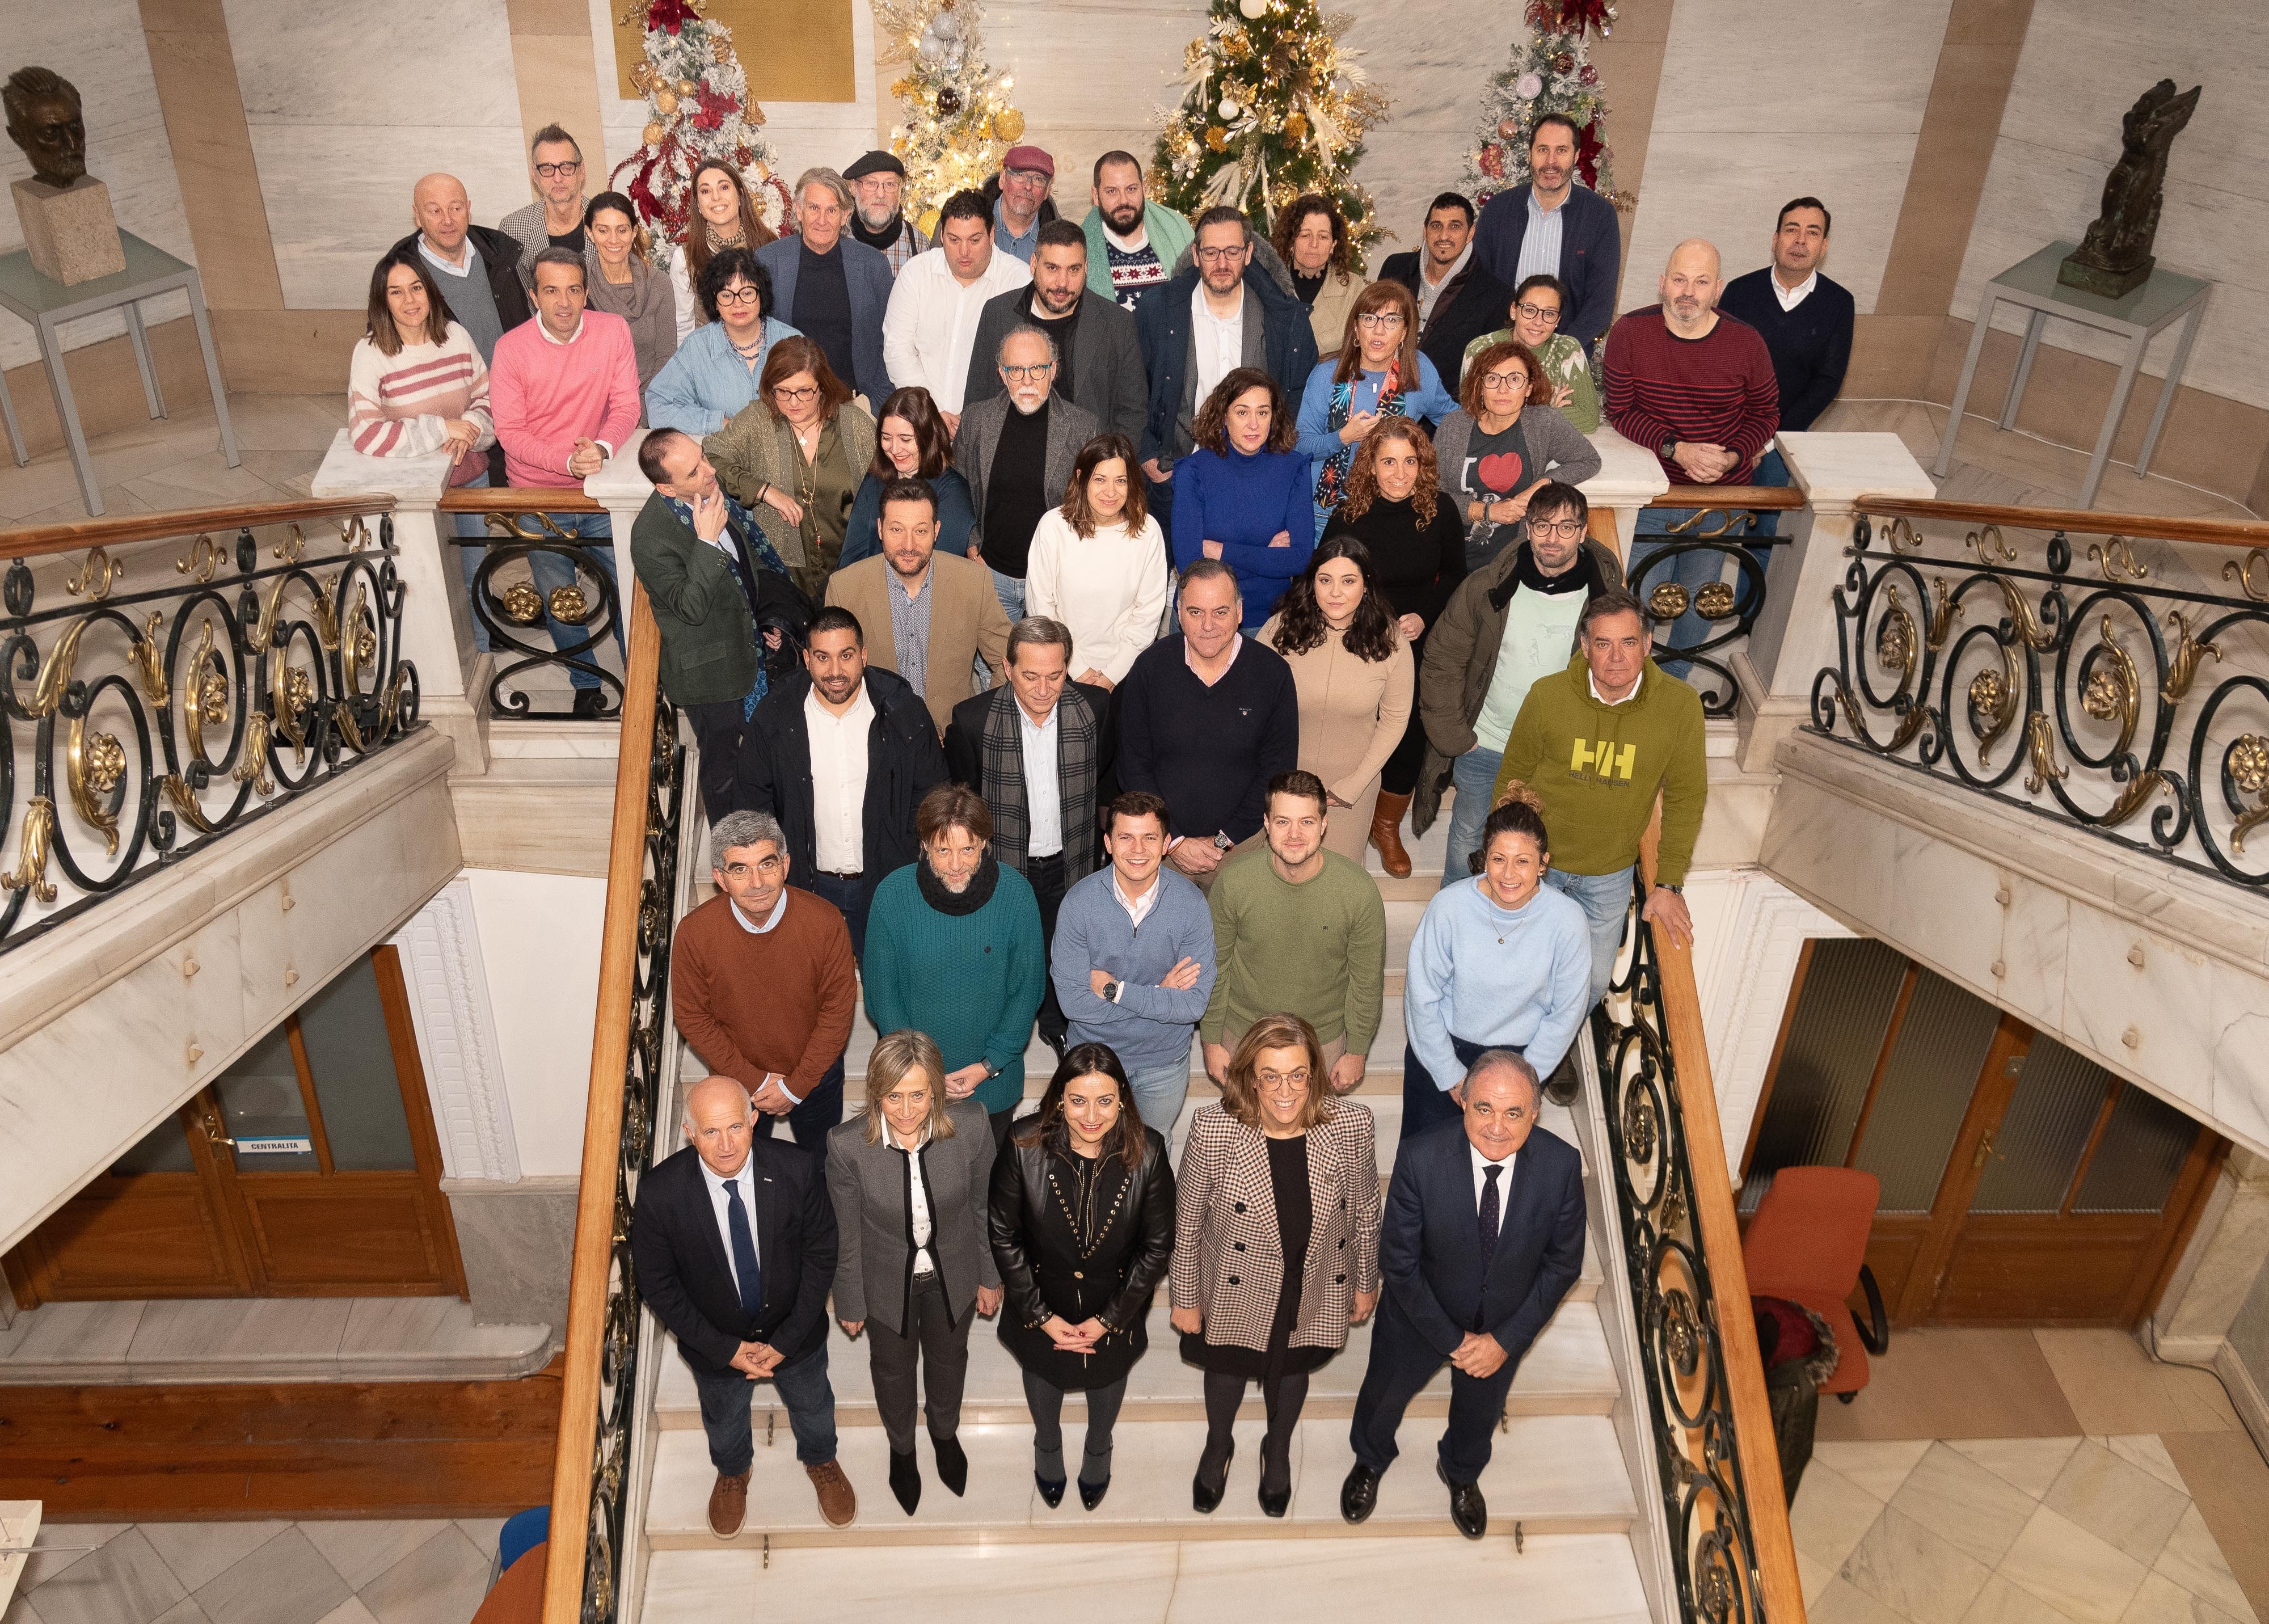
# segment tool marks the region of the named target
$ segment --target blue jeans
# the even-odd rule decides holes
[[[789,1418],[799,1461],[809,1466],[834,1461],[838,1448],[833,1396],[828,1376],[826,1343],[824,1340],[812,1352],[779,1365],[771,1378]],[[721,1475],[735,1476],[750,1471],[753,1457],[751,1405],[753,1382],[737,1369],[715,1377],[691,1366],[696,1386],[712,1464]]]
[[[863,960],[864,933],[868,916],[868,894],[861,876],[846,877],[817,871],[798,882],[842,912],[851,938],[855,960]]]
[[[1574,899],[1584,910],[1589,926],[1593,959],[1589,1006],[1596,1006],[1608,988],[1622,944],[1633,897],[1633,867],[1628,867],[1609,874],[1595,875],[1575,875],[1556,867],[1547,868],[1544,882]]]
[[[1686,588],[1689,608],[1662,629],[1661,646],[1670,649],[1687,649],[1707,639],[1711,625],[1691,608],[1692,601],[1702,587],[1721,579],[1727,561],[1726,554],[1707,549],[1681,553],[1666,567],[1657,571],[1631,589],[1645,602],[1656,588],[1672,581]],[[1628,561],[1627,580],[1637,582],[1644,562],[1672,541],[1687,539],[1670,536],[1671,528],[1694,519],[1702,510],[1647,508],[1640,510]],[[1661,669],[1674,679],[1684,680],[1691,668],[1686,661],[1657,657]]]
[[[618,580],[611,542],[610,514],[578,513],[549,515],[567,536],[609,542],[610,545],[582,550],[595,565],[604,570],[610,580]],[[528,554],[528,563],[536,587],[548,600],[554,588],[578,584],[578,571],[569,559],[555,552],[537,551]],[[585,640],[588,634],[584,627],[566,625],[551,618],[547,611],[545,624],[554,647],[563,653]],[[569,668],[570,681],[577,690],[595,690],[602,685],[595,671],[580,663]],[[613,633],[619,651],[625,648],[622,622],[627,607],[618,600]],[[595,665],[595,649],[586,649],[576,658]],[[590,605],[595,615],[598,605]]]
[[[1005,615],[1012,625],[1025,616],[1026,610],[1026,579],[1009,576],[988,567],[994,587]]]
[[[1171,1143],[1173,1128],[1188,1096],[1190,1074],[1188,1054],[1186,1049],[1179,1061],[1133,1071],[1128,1074],[1129,1090],[1141,1120]]]
[[[1503,763],[1502,752],[1477,745],[1456,759],[1452,765],[1452,783],[1455,794],[1445,853],[1442,889],[1472,876],[1470,857],[1480,846],[1482,830],[1490,808],[1495,782]]]
[[[1759,486],[1786,487],[1792,484],[1792,477],[1783,457],[1776,447],[1770,447],[1760,458],[1748,483]],[[1778,514],[1777,511],[1767,510],[1755,513],[1754,534],[1761,537],[1777,537]]]
[[[782,1118],[761,1112],[755,1117],[755,1135],[770,1140],[774,1135],[777,1124],[784,1120],[798,1149],[824,1157],[827,1133],[842,1121],[844,1100],[844,1062],[839,1057],[811,1090]]]

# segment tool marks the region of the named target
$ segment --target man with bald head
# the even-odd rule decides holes
[[[671,1332],[695,1382],[716,1480],[707,1505],[710,1529],[720,1539],[734,1538],[743,1524],[753,1460],[751,1383],[769,1379],[789,1418],[796,1450],[830,1526],[846,1526],[855,1517],[855,1495],[837,1462],[834,1400],[827,1373],[827,1302],[838,1259],[838,1230],[819,1159],[755,1138],[750,1096],[736,1078],[715,1074],[693,1082],[684,1096],[684,1145],[639,1179],[630,1239],[643,1299]]]
[[[1536,1124],[1541,1095],[1536,1073],[1510,1048],[1481,1052],[1453,1093],[1462,1118],[1401,1140],[1387,1194],[1379,1250],[1385,1291],[1350,1431],[1356,1461],[1341,1487],[1341,1516],[1359,1524],[1375,1510],[1379,1480],[1398,1454],[1396,1433],[1408,1405],[1447,1362],[1452,1367],[1448,1424],[1438,1447],[1437,1474],[1448,1488],[1452,1522],[1470,1539],[1487,1532],[1487,1508],[1479,1480],[1491,1457],[1493,1436],[1519,1362],[1581,1273],[1586,1218],[1580,1156],[1568,1142]]]
[[[1773,439],[1780,415],[1778,388],[1770,353],[1756,329],[1716,308],[1723,285],[1718,251],[1705,240],[1690,239],[1674,247],[1659,282],[1660,303],[1620,317],[1609,333],[1605,350],[1605,416],[1621,433],[1656,454],[1665,476],[1674,485],[1744,485]],[[1699,509],[1642,509],[1630,559],[1629,588],[1672,626],[1667,642],[1674,648],[1692,646],[1705,636],[1707,623],[1690,609],[1695,594],[1721,576],[1732,561],[1720,550],[1681,553],[1651,570],[1646,562],[1666,544],[1646,538],[1667,535]],[[1676,607],[1655,600],[1657,589],[1675,585]],[[1685,662],[1669,661],[1663,668],[1674,678],[1686,675]]]
[[[529,320],[533,313],[520,272],[521,244],[505,233],[474,225],[466,188],[455,176],[438,172],[419,179],[412,191],[413,233],[393,246],[395,253],[417,250],[432,272],[453,315],[466,328],[486,365],[492,364],[496,343],[505,332]],[[494,483],[504,484],[499,453]]]

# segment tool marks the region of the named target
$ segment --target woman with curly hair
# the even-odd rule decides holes
[[[1423,666],[1427,633],[1465,576],[1465,529],[1455,498],[1440,491],[1435,446],[1417,425],[1406,420],[1388,420],[1365,439],[1350,470],[1347,497],[1327,527],[1326,542],[1351,538],[1367,550],[1378,594],[1408,649],[1414,667]],[[1375,808],[1365,828],[1388,875],[1407,878],[1413,866],[1398,832],[1415,788],[1426,739],[1415,705],[1401,738],[1382,766]],[[1350,853],[1360,860],[1360,840]]]
[[[716,432],[754,400],[767,355],[780,340],[798,336],[798,329],[776,318],[773,284],[769,273],[747,249],[728,247],[710,258],[696,284],[703,321],[661,368],[646,391],[647,420],[653,428],[675,428],[697,437]]]
[[[1370,551],[1360,541],[1341,535],[1319,546],[1307,570],[1290,585],[1278,613],[1262,628],[1261,639],[1283,656],[1293,670],[1299,710],[1298,766],[1321,779],[1330,799],[1325,846],[1359,864],[1372,828],[1383,767],[1402,742],[1415,712],[1415,662],[1386,599],[1378,591]]]
[[[1600,453],[1551,402],[1556,386],[1534,352],[1519,340],[1507,340],[1484,350],[1466,370],[1460,407],[1441,423],[1434,439],[1443,490],[1456,504],[1468,531],[1467,569],[1479,569],[1521,536],[1519,523],[1535,491],[1550,481],[1578,486],[1600,470]]]
[[[1279,212],[1271,243],[1291,274],[1294,290],[1309,311],[1320,359],[1332,360],[1339,351],[1352,305],[1366,284],[1354,268],[1352,236],[1335,203],[1322,194],[1309,192]]]
[[[1205,402],[1192,429],[1196,449],[1174,467],[1171,534],[1177,574],[1201,557],[1225,563],[1236,576],[1243,602],[1243,628],[1249,631],[1265,621],[1290,582],[1305,568],[1313,547],[1315,515],[1309,498],[1307,460],[1296,452],[1297,430],[1275,378],[1260,368],[1239,366],[1224,376]]]
[[[1381,422],[1398,417],[1440,423],[1459,403],[1444,385],[1434,365],[1418,348],[1419,320],[1415,297],[1400,283],[1382,280],[1365,286],[1352,304],[1335,360],[1319,362],[1306,381],[1299,412],[1299,450],[1311,460],[1314,485],[1315,524],[1319,532],[1345,496],[1345,484],[1359,443]]]

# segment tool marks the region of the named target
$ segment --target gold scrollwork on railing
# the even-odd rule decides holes
[[[2234,786],[2243,794],[2252,796],[2258,804],[2240,814],[2233,826],[2230,838],[2233,851],[2243,853],[2247,835],[2269,818],[2269,739],[2249,733],[2234,741],[2226,758],[2225,768]]]
[[[2132,541],[2125,535],[2113,535],[2099,543],[2090,543],[2088,554],[2090,562],[2096,564],[2104,579],[2117,583],[2123,580],[2142,581],[2149,577],[2149,569],[2137,559]]]
[[[2019,557],[2016,548],[2006,540],[1998,525],[1988,523],[1980,529],[1969,532],[1964,537],[1964,545],[1976,551],[1981,562],[1989,566],[1997,563],[2014,563]]]
[[[2269,602],[2269,550],[2256,548],[2247,552],[2242,563],[2233,560],[2225,562],[2221,572],[2223,579],[2236,581],[2245,596],[2258,602]]]
[[[1998,574],[1990,578],[2001,593],[2007,609],[2009,620],[2019,639],[2028,647],[2036,652],[2045,653],[2053,649],[2057,641],[2055,634],[2045,630],[2032,606],[2008,578]]]
[[[202,623],[199,642],[189,661],[182,713],[192,757],[208,760],[204,740],[206,727],[218,727],[227,721],[230,711],[230,688],[225,666],[215,652],[215,632],[213,620],[208,616]]]
[[[1683,536],[1690,540],[1715,540],[1742,533],[1741,528],[1750,516],[1752,510],[1743,508],[1729,509],[1704,508],[1667,527],[1667,533]]]
[[[159,642],[159,633],[164,618],[161,611],[152,611],[142,631],[133,639],[129,655],[136,666],[143,692],[152,705],[162,707],[169,702],[170,689]]]
[[[116,855],[120,841],[118,818],[107,803],[123,774],[126,764],[124,747],[115,736],[105,731],[90,731],[85,715],[72,719],[69,733],[66,757],[66,782],[74,808],[83,822],[103,836],[107,855]]]
[[[2026,782],[2027,793],[2035,795],[2041,794],[2050,781],[2066,779],[2069,771],[2056,760],[2053,726],[2046,712],[2036,710],[2026,718],[2026,735],[2030,764]]]
[[[293,746],[296,763],[304,761],[310,734],[306,720],[314,703],[316,685],[313,675],[303,667],[279,660],[276,664],[270,683],[275,731]]]
[[[1967,716],[1971,733],[1977,741],[1980,766],[1989,764],[1992,749],[2014,722],[2017,711],[2016,683],[2013,653],[2005,646],[2000,650],[2003,662],[1999,668],[1986,667],[1975,675],[1967,688]]]
[[[211,582],[224,555],[209,533],[200,533],[191,543],[186,553],[175,562],[176,572],[188,576],[200,583]]]
[[[269,764],[270,725],[267,712],[255,708],[248,714],[242,756],[230,774],[236,781],[251,783],[256,794],[264,798],[272,796],[277,789]],[[304,761],[304,749],[298,757]]]
[[[2081,703],[2084,712],[2097,721],[2117,720],[2119,735],[2111,753],[2115,757],[2125,756],[2132,744],[2140,715],[2140,687],[2135,663],[2114,630],[2108,614],[2100,622],[2099,657],[2083,686]]]
[[[202,833],[211,833],[218,827],[208,815],[187,782],[178,773],[168,773],[161,780],[160,788],[177,816]]]
[[[27,891],[42,905],[52,903],[58,894],[56,886],[46,877],[55,821],[55,803],[48,796],[35,795],[26,803],[17,869],[0,875],[0,890]]]
[[[1878,624],[1875,651],[1879,663],[1886,669],[1897,672],[1899,679],[1892,696],[1893,701],[1909,694],[1914,679],[1919,654],[1918,631],[1914,617],[1903,603],[1897,584],[1890,583],[1884,589],[1888,607]]]
[[[348,552],[357,552],[369,545],[372,538],[362,515],[357,514],[338,522],[338,528],[342,543]]]
[[[1918,552],[1924,543],[1922,536],[1906,518],[1900,516],[1892,519],[1886,528],[1885,533],[1887,543],[1894,554]]]
[[[307,539],[302,527],[296,521],[286,526],[286,535],[272,548],[272,556],[279,561],[287,564],[297,564],[304,555]]]
[[[1953,599],[1943,577],[1933,577],[1930,583],[1933,603],[1930,616],[1927,636],[1927,646],[1933,653],[1942,647],[1950,633],[1954,623],[1964,612],[1962,604]]]
[[[2216,643],[2195,641],[2187,617],[2179,610],[2170,612],[2166,618],[2177,632],[2177,644],[2170,657],[2161,690],[2169,700],[2178,700],[2187,696],[2203,655],[2211,653],[2218,663],[2222,658],[2222,651]]]
[[[85,596],[90,602],[100,602],[107,598],[115,584],[126,572],[123,563],[112,559],[104,547],[97,546],[85,554],[78,571],[64,582],[65,591],[74,596]]]
[[[2112,804],[2096,822],[2103,827],[2115,827],[2125,822],[2154,795],[2170,783],[2168,774],[2156,770],[2143,772],[2125,785]]]

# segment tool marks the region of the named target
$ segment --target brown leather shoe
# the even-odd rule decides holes
[[[744,1472],[736,1475],[720,1474],[713,1488],[707,1509],[708,1524],[713,1534],[720,1539],[730,1539],[738,1534],[743,1525],[750,1473]]]
[[[837,1462],[831,1460],[820,1465],[806,1466],[807,1474],[814,1486],[821,1515],[830,1526],[839,1528],[849,1526],[857,1515],[855,1493]]]
[[[1407,878],[1412,874],[1413,861],[1400,839],[1399,826],[1413,799],[1409,794],[1390,794],[1382,791],[1378,796],[1371,830],[1371,841],[1379,851],[1385,873],[1394,878]]]

